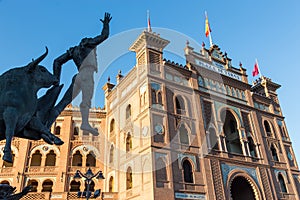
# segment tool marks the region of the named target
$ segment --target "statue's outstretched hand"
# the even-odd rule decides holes
[[[106,12],[104,16],[104,19],[100,19],[100,20],[103,24],[107,24],[111,21],[112,17],[111,17],[110,13],[108,13]]]

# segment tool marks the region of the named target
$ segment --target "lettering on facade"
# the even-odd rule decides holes
[[[187,199],[196,200],[206,200],[206,196],[202,194],[196,194],[180,193],[175,193],[175,198]]]
[[[212,71],[214,71],[218,73],[222,74],[231,78],[233,78],[237,80],[242,81],[242,80],[241,76],[236,74],[232,72],[230,72],[224,69],[224,66],[220,64],[216,65],[213,65],[209,64],[197,59],[195,59],[195,63],[201,67],[203,67]]]

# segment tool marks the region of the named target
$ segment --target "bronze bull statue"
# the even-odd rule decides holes
[[[47,122],[47,115],[53,107],[61,90],[62,86],[57,86],[59,80],[45,68],[38,64],[48,55],[48,50],[46,46],[46,52],[38,58],[25,66],[11,69],[4,73],[0,77],[0,140],[6,139],[6,143],[4,149],[3,161],[12,162],[11,143],[14,136],[24,138],[35,140],[43,139],[46,143],[60,145],[64,142],[51,133],[45,125]],[[45,95],[38,99],[37,92],[42,88],[48,88],[54,85],[51,89],[49,89]]]

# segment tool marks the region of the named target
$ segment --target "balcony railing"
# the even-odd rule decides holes
[[[176,109],[176,114],[181,115],[186,115],[186,110],[182,109]]]
[[[78,198],[77,196],[77,192],[51,192],[53,193],[47,192],[31,192],[20,199],[22,200],[62,200],[81,200],[84,198]],[[104,199],[109,200],[114,200],[118,199],[118,197],[117,193],[101,193],[103,194],[98,197],[96,198],[90,198],[93,199],[98,199],[98,200],[102,199],[102,195],[104,196]]]
[[[8,174],[6,173],[12,173],[13,172],[15,168],[13,167],[2,167],[1,170],[1,175],[4,175],[4,173]]]
[[[50,198],[50,192],[31,192],[29,193],[20,199],[23,200],[49,200]]]
[[[49,173],[53,173],[57,172],[57,166],[32,166],[28,167],[26,171],[29,173],[42,173],[40,172]]]

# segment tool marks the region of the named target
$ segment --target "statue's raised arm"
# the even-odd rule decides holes
[[[104,18],[105,19],[101,19],[99,20],[103,23],[103,27],[101,33],[101,34],[95,37],[90,40],[88,40],[89,45],[91,45],[95,46],[95,47],[108,38],[109,34],[109,24],[112,18],[110,14],[111,13],[105,13]]]

